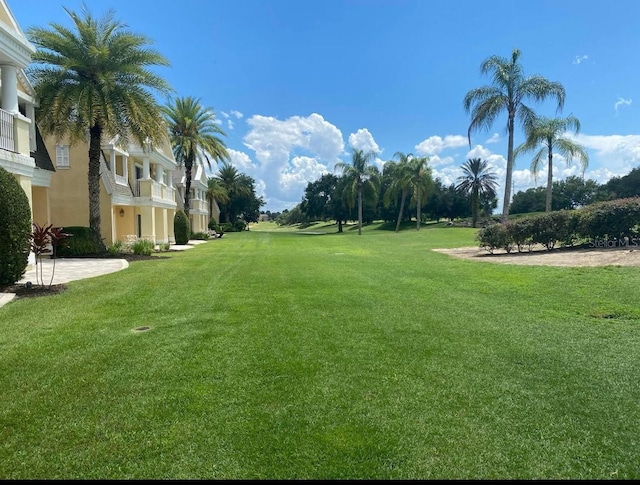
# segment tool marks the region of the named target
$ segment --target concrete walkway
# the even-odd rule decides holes
[[[73,281],[102,275],[115,272],[127,268],[129,265],[125,259],[105,258],[63,258],[55,260],[55,271],[52,285],[67,283]],[[54,261],[50,259],[44,259],[38,265],[38,272],[41,268],[45,285],[49,284]],[[207,242],[203,240],[191,240],[188,245],[171,245],[169,250],[184,250],[193,248],[196,245]],[[36,269],[35,268],[28,270],[18,284],[24,284],[30,281],[36,285]],[[0,293],[0,307],[1,307],[15,298],[15,293]]]

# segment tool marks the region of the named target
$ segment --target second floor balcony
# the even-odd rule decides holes
[[[138,179],[134,181],[133,190],[133,195],[136,197],[150,197],[153,199],[175,202],[175,188],[167,186],[152,179]]]

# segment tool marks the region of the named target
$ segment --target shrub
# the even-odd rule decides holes
[[[222,233],[227,232],[232,232],[234,231],[233,224],[228,222],[226,222],[221,224],[220,225],[220,229]]]
[[[99,255],[103,254],[103,247],[97,243],[92,231],[89,227],[79,226],[62,227],[61,229],[70,236],[65,246],[54,247],[54,257],[77,257]]]
[[[181,210],[177,210],[174,219],[174,232],[176,244],[183,245],[187,244],[189,239],[190,229],[189,225],[189,221],[184,211]]]
[[[122,241],[118,240],[116,240],[113,244],[107,247],[107,253],[113,256],[115,256],[128,252],[127,249],[128,249]]]
[[[209,239],[209,235],[206,233],[200,232],[196,232],[198,233],[192,233],[191,235],[191,239],[198,240],[207,240]]]
[[[150,255],[153,253],[155,246],[154,242],[146,239],[140,239],[133,243],[132,248],[133,254],[140,255]]]
[[[584,238],[604,238],[615,239],[637,234],[638,230],[636,226],[640,223],[640,198],[634,197],[635,198],[619,199],[610,201],[595,203],[579,210],[579,216],[576,225],[578,234]]]
[[[529,252],[534,243],[532,235],[532,230],[533,222],[531,218],[520,218],[522,219],[510,220],[506,223],[506,228],[510,238],[516,246],[520,253],[525,247]]]
[[[247,224],[244,220],[238,219],[233,224],[234,231],[239,232],[244,231],[246,228]]]
[[[500,248],[505,249],[509,253],[511,252],[514,246],[514,242],[507,228],[504,224],[498,223],[500,224],[493,224],[479,230],[475,238],[480,242],[480,246],[492,254],[494,250]]]
[[[575,219],[572,215],[573,211],[565,210],[560,210],[537,215],[530,218],[532,241],[536,243],[542,244],[549,250],[553,249],[558,243],[563,246],[571,246],[576,239],[575,223]]]
[[[30,244],[31,222],[31,212],[27,196],[14,176],[4,169],[0,167],[0,285],[13,284],[21,279],[27,267]]]
[[[223,231],[222,230],[219,223],[213,218],[210,218],[208,225],[208,229],[213,230],[214,230],[218,233],[220,233]]]

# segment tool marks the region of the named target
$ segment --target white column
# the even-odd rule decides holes
[[[128,156],[124,155],[126,156],[123,156],[123,170],[126,183],[128,184],[129,177],[128,160]]]
[[[112,149],[110,153],[110,157],[109,168],[111,172],[115,175],[116,173],[116,154],[114,149]]]
[[[163,167],[159,165],[156,165],[156,182],[161,183],[163,183],[163,173],[164,175]]]
[[[27,102],[26,107],[26,117],[30,119],[31,123],[29,127],[30,139],[30,151],[35,152],[37,148],[36,141],[36,131],[35,114],[35,110],[33,104]]]
[[[143,158],[143,178],[148,179],[150,178],[150,166],[149,159],[147,158]]]
[[[1,74],[1,90],[0,94],[1,98],[1,107],[2,109],[11,113],[19,113],[18,105],[17,84],[17,69],[15,66],[7,65],[0,66]]]

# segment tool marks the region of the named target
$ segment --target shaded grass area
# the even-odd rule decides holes
[[[397,233],[371,230],[358,234],[305,235],[254,231],[233,234],[161,260],[132,262],[126,271],[68,284],[67,292],[54,296],[13,302],[0,309],[0,478],[637,478],[640,452],[639,370],[640,314],[635,303],[640,276],[634,268],[562,268],[503,265],[453,259],[428,248],[474,245],[472,229],[431,227]]]

